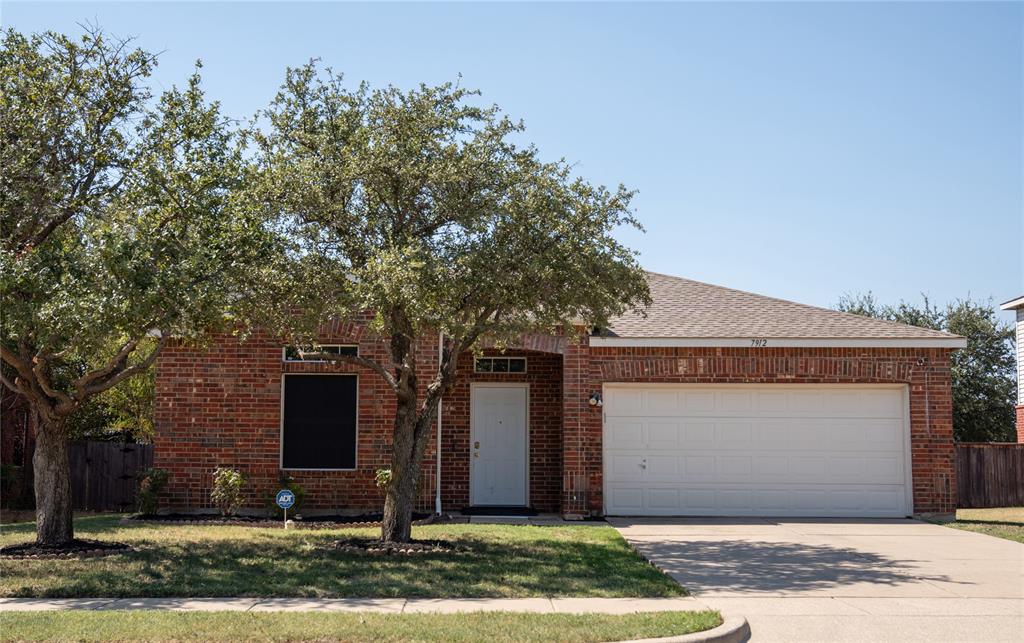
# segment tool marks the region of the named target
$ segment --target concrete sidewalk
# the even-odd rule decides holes
[[[92,598],[68,599],[0,598],[0,611],[113,610],[134,610],[275,612],[280,611],[320,612],[411,613],[460,613],[484,611],[497,611],[543,613],[582,613],[625,614],[639,612],[674,611],[698,611],[711,609],[693,597],[674,598],[533,598],[513,599],[491,598],[468,599],[372,599],[262,598]]]

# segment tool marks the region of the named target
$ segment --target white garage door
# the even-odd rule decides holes
[[[772,385],[607,385],[604,391],[604,506],[607,515],[730,515],[872,517],[906,516],[910,513],[907,448],[909,443],[905,387]]]

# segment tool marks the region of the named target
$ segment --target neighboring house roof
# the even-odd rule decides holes
[[[680,346],[698,345],[711,346],[945,346],[953,348],[966,346],[966,339],[948,333],[816,307],[677,277],[647,272],[652,301],[645,315],[631,312],[613,319],[607,337],[592,337],[591,345]],[[756,341],[769,340],[767,344]]]
[[[1024,295],[1016,298],[1008,301],[1001,304],[1001,310],[1016,310],[1024,307]]]

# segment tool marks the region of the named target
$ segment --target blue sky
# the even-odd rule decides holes
[[[939,302],[969,294],[1002,301],[1024,293],[1024,5],[969,3],[444,4],[256,3],[4,3],[0,4],[1,23],[25,31],[49,29],[75,33],[81,21],[96,21],[113,34],[137,36],[140,47],[163,52],[155,80],[157,87],[183,82],[196,58],[203,59],[206,86],[232,116],[246,117],[267,103],[282,79],[284,68],[317,56],[352,80],[406,87],[455,79],[484,91],[484,99],[525,120],[529,137],[547,157],[566,157],[591,181],[637,188],[636,210],[648,233],[622,233],[649,269],[824,306],[831,305],[845,292],[873,290],[881,300],[917,299],[922,292]]]

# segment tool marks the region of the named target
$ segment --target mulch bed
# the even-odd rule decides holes
[[[451,553],[464,553],[469,551],[468,547],[457,545],[447,541],[435,540],[428,541],[418,540],[408,543],[388,543],[375,539],[350,538],[336,541],[326,545],[326,549],[351,554],[385,556],[394,556],[426,554]]]
[[[75,539],[68,544],[57,546],[42,546],[34,542],[8,546],[0,548],[0,558],[9,559],[72,559],[105,556],[133,551],[132,546],[122,543],[80,539]]]
[[[237,516],[226,518],[219,515],[172,513],[171,514],[137,515],[124,518],[123,522],[149,522],[167,524],[234,526],[269,528],[281,528],[284,520],[250,516]],[[380,527],[383,514],[376,514],[311,516],[299,518],[289,518],[290,526],[297,529],[335,529],[341,527],[351,528],[366,527]],[[423,525],[447,521],[448,517],[438,517],[425,513],[415,513],[413,525]]]

